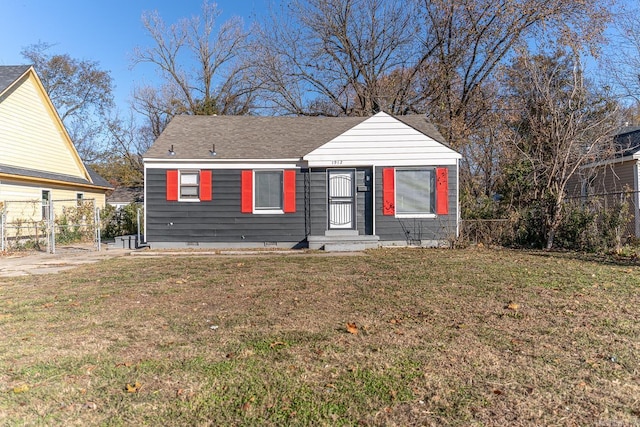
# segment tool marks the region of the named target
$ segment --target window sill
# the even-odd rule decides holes
[[[200,202],[200,199],[178,199],[178,202],[180,202],[195,203]]]
[[[396,214],[395,217],[398,218],[402,219],[404,218],[408,219],[412,218],[425,219],[434,219],[438,216],[435,214],[429,214],[425,213],[423,214]]]
[[[284,214],[284,211],[281,209],[266,209],[258,210],[254,209],[253,212],[253,214]]]

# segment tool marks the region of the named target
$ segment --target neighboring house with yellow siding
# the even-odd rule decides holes
[[[20,66],[0,66],[0,205],[6,206],[13,202],[33,202],[34,209],[23,207],[21,212],[14,212],[13,216],[27,216],[29,210],[33,210],[32,216],[44,215],[45,209],[41,207],[55,200],[94,200],[96,207],[104,207],[106,195],[111,186],[101,177],[83,163],[65,127],[33,67],[28,65]],[[5,212],[10,221],[11,213]]]

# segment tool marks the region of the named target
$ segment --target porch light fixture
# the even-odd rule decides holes
[[[214,157],[212,156],[217,156],[217,153],[215,148],[215,144],[212,144],[212,148],[213,149],[209,150],[211,156]]]
[[[174,148],[173,143],[168,151],[168,153],[170,156],[174,156],[175,154]]]

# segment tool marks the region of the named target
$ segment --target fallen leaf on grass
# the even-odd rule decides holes
[[[286,346],[286,344],[285,342],[277,341],[276,342],[272,342],[270,345],[270,349],[271,347],[272,349],[278,346]]]
[[[138,393],[142,386],[139,382],[134,382],[136,383],[132,385],[128,383],[126,385],[126,389],[127,393]]]
[[[132,363],[130,362],[120,362],[122,363],[118,363],[114,366],[117,367],[122,367],[120,366],[127,367],[131,367],[132,365]]]
[[[255,397],[252,396],[248,401],[243,404],[241,408],[242,408],[243,411],[246,411],[250,409],[252,405],[252,401],[253,403],[255,401]]]
[[[26,392],[29,390],[29,386],[25,384],[23,385],[17,386],[13,388],[13,392],[17,394]]]
[[[519,310],[520,306],[519,304],[511,302],[505,307],[510,310],[515,311]]]
[[[354,323],[347,323],[346,325],[346,329],[348,333],[352,334],[357,335],[359,331],[357,325]]]

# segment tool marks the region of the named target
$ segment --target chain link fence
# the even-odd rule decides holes
[[[96,206],[95,199],[46,200],[8,201],[0,202],[0,249],[4,251],[37,250],[55,253],[57,244],[83,243],[93,243],[96,249],[100,251],[100,209]]]
[[[638,191],[619,191],[566,198],[563,207],[563,220],[556,234],[555,245],[559,247],[574,249],[586,248],[592,250],[604,248],[617,248],[625,244],[637,244],[640,240],[640,216],[638,212]],[[527,245],[527,234],[531,235],[532,227],[540,226],[540,222],[532,221],[524,210],[511,212],[510,218],[494,219],[474,219],[462,220],[459,239],[461,243],[503,246],[507,245]]]

